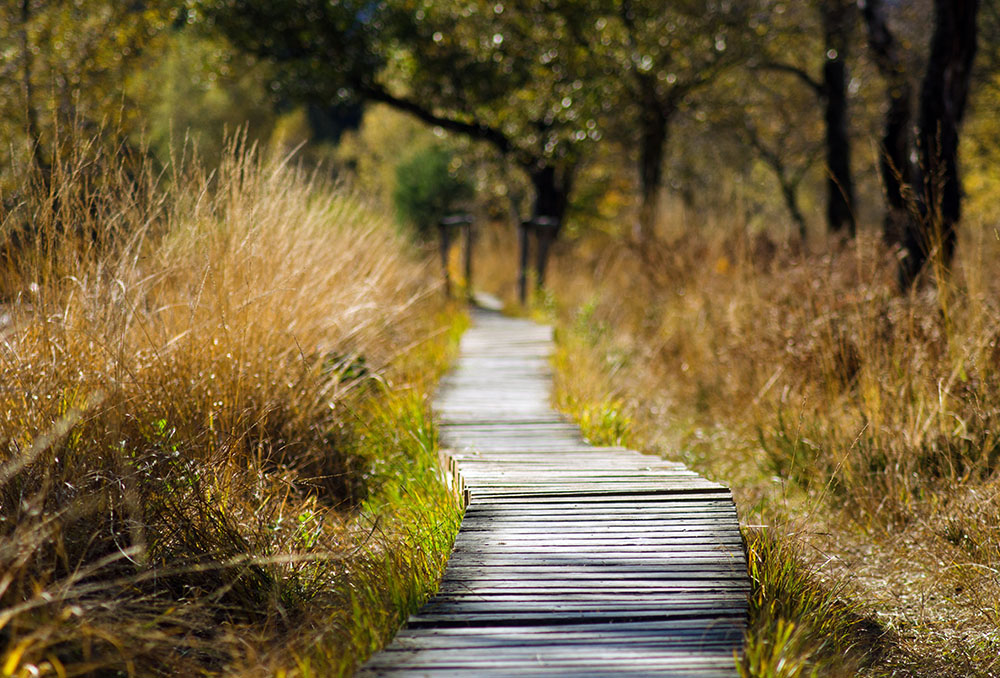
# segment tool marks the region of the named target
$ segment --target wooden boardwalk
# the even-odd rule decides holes
[[[468,499],[466,514],[438,594],[416,613],[389,646],[371,658],[358,675],[391,677],[440,676],[586,677],[621,676],[736,677],[734,657],[742,645],[749,585],[736,513],[729,491],[672,462],[625,449],[588,446],[576,428],[549,408],[551,328],[478,310],[472,327],[463,338],[459,363],[442,384],[435,407],[440,423],[440,437]]]

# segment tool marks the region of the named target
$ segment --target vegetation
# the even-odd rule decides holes
[[[432,146],[420,149],[401,161],[396,167],[395,186],[393,198],[398,218],[403,224],[415,227],[418,233],[425,238],[430,236],[434,227],[463,201],[471,198],[472,190],[468,182],[457,176],[451,166],[453,154],[443,147]]]
[[[140,675],[259,672],[272,666],[304,675],[343,673],[381,641],[432,586],[457,525],[458,505],[440,477],[425,397],[455,338],[439,330],[455,323],[431,297],[421,264],[406,254],[387,223],[316,179],[237,148],[212,176],[191,165],[157,177],[144,165],[122,166],[120,156],[94,156],[81,144],[81,155],[62,162],[45,185],[25,185],[4,221],[3,309],[2,508],[2,664],[7,675],[78,675],[112,670]]]
[[[998,321],[996,270],[1000,187],[1000,9],[977,0],[753,2],[312,0],[20,0],[0,6],[0,536],[0,671],[10,675],[229,674],[325,675],[348,673],[429,589],[454,527],[458,508],[439,475],[426,399],[462,321],[439,297],[415,241],[399,237],[385,216],[394,209],[424,230],[472,186],[479,252],[476,280],[509,299],[515,294],[516,226],[531,217],[554,217],[555,228],[536,241],[536,282],[540,288],[551,248],[558,269],[532,306],[559,324],[559,400],[595,442],[631,445],[674,457],[735,488],[755,583],[745,675],[993,675],[998,667]]]
[[[870,234],[831,255],[809,254],[715,225],[698,236],[680,235],[658,252],[663,278],[645,279],[634,253],[606,242],[585,266],[568,267],[554,284],[561,350],[558,402],[584,423],[647,450],[677,459],[733,487],[746,535],[755,590],[744,671],[751,676],[845,675],[988,676],[997,671],[998,528],[996,467],[998,444],[995,421],[1000,403],[996,341],[999,334],[996,281],[988,273],[1000,252],[994,237],[970,227],[953,276],[935,292],[898,296],[893,256]],[[600,271],[603,285],[596,291],[581,270]]]

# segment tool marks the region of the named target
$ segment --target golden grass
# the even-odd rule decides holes
[[[422,417],[377,417],[378,407],[426,413],[425,394],[447,354],[448,337],[440,329],[454,323],[435,300],[422,262],[408,253],[387,222],[350,196],[279,162],[264,162],[237,147],[214,174],[180,161],[168,175],[80,144],[47,181],[27,181],[3,201],[0,291],[0,671],[5,675],[82,675],[105,671],[141,675],[278,671],[307,672],[311,661],[346,671],[428,586],[458,509],[436,473],[433,431]],[[387,487],[413,481],[405,508]]]
[[[1000,487],[996,471],[1000,453],[1000,290],[993,276],[1000,248],[982,223],[965,229],[954,276],[905,295],[896,290],[894,256],[871,234],[846,245],[831,241],[814,254],[733,228],[707,225],[703,232],[678,234],[639,252],[611,240],[579,246],[559,261],[553,285],[564,363],[574,367],[560,379],[557,399],[580,419],[613,410],[604,429],[628,425],[624,436],[640,447],[684,461],[700,472],[732,485],[744,524],[769,526],[767,542],[758,535],[749,540],[752,552],[766,554],[756,570],[758,586],[745,672],[757,676],[856,675],[986,676],[1000,670]]]

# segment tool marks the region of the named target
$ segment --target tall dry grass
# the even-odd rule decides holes
[[[895,255],[869,234],[850,244],[824,243],[813,253],[732,227],[708,223],[702,231],[677,234],[639,252],[609,241],[578,249],[559,263],[552,310],[560,317],[564,372],[559,387],[562,406],[614,433],[646,449],[686,461],[691,467],[733,486],[744,524],[770,526],[766,533],[748,532],[750,552],[764,555],[756,570],[763,592],[753,602],[759,624],[748,648],[748,675],[900,675],[991,675],[1000,668],[1000,484],[1000,306],[995,271],[1000,248],[986,224],[972,222],[965,229],[954,275],[908,294],[897,291]]]
[[[354,198],[281,162],[264,161],[237,144],[216,172],[179,160],[168,173],[76,144],[73,157],[61,158],[52,177],[26,179],[14,194],[4,196],[0,263],[0,670],[6,675],[189,674],[302,664],[291,657],[299,627],[315,627],[322,615],[341,607],[340,653],[363,622],[349,586],[363,588],[386,548],[400,546],[400,558],[414,556],[395,541],[397,528],[390,524],[371,537],[381,484],[406,481],[407,449],[373,435],[370,401],[384,402],[420,371],[401,371],[401,359],[439,334],[447,322],[432,299],[423,263],[412,256],[385,221]],[[432,430],[413,454],[434,458]],[[436,482],[424,461],[419,483]],[[374,610],[371,615],[390,618],[406,612]]]

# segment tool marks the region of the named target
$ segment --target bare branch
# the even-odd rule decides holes
[[[826,97],[826,89],[822,83],[814,78],[802,68],[793,65],[780,62],[764,62],[757,66],[758,69],[789,74],[794,76],[814,91],[817,96],[821,98]]]
[[[372,83],[358,84],[358,90],[365,98],[387,104],[397,109],[410,114],[428,124],[438,126],[449,131],[460,133],[490,143],[502,153],[506,154],[518,150],[507,135],[497,128],[475,121],[471,122],[440,114],[410,99],[394,95],[378,84]]]

